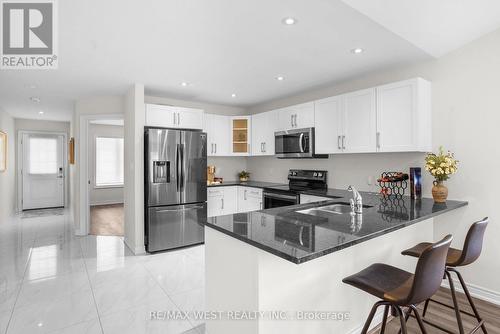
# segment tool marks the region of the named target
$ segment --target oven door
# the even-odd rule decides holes
[[[305,129],[301,129],[285,131],[275,132],[275,152],[278,158],[296,158],[313,157],[314,152],[313,151],[313,132],[314,132],[313,128],[307,128]]]
[[[297,195],[279,193],[277,192],[273,192],[265,191],[263,195],[264,201],[264,209],[267,209],[287,206],[294,205],[298,204],[298,200]]]

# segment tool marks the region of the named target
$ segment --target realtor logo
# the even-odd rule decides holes
[[[56,5],[54,0],[33,0],[29,2],[24,2],[9,0],[0,0],[2,24],[1,25],[1,69],[57,69],[58,61],[56,53],[57,49],[56,28],[57,28]]]

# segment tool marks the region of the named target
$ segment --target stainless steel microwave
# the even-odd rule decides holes
[[[292,130],[275,132],[275,153],[278,158],[327,158],[329,155],[319,155],[315,154],[315,145],[314,128],[305,128],[301,129],[296,129]]]

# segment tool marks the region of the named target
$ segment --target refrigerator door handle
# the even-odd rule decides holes
[[[180,159],[180,144],[177,144],[176,147],[176,185],[178,193],[180,190],[180,177],[179,173],[180,169],[179,167]]]
[[[185,179],[184,170],[185,166],[184,157],[184,144],[181,144],[179,145],[180,149],[180,162],[181,160],[180,167],[181,165],[180,172],[180,190],[183,191],[184,191],[185,185]]]

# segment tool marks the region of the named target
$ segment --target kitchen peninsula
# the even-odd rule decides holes
[[[205,228],[206,262],[206,311],[243,311],[286,312],[286,318],[281,320],[264,318],[256,320],[216,320],[207,322],[207,332],[220,334],[229,333],[358,333],[374,300],[357,290],[341,283],[343,278],[377,262],[390,263],[413,273],[416,261],[399,255],[401,251],[423,240],[433,240],[433,217],[466,206],[467,202],[449,201],[445,204],[435,204],[432,199],[413,200],[409,197],[386,199],[375,194],[363,193],[363,214],[351,216],[349,202],[353,194],[347,191],[330,189],[323,191],[308,191],[308,195],[327,197],[331,200],[209,218]],[[342,320],[298,319],[297,314],[302,311],[313,312],[324,315],[336,312],[349,315]]]

